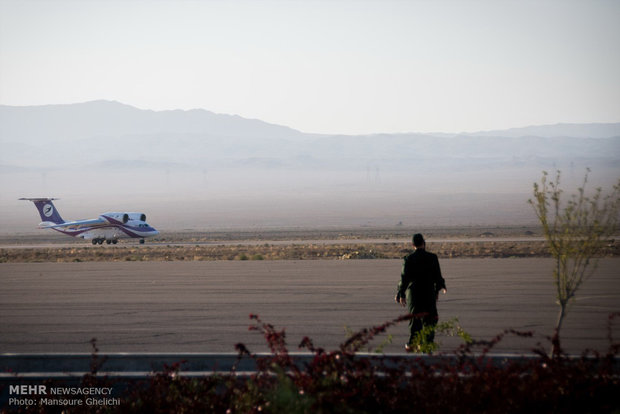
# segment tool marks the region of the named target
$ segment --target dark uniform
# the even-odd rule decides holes
[[[406,298],[409,313],[420,316],[411,319],[409,323],[411,335],[408,343],[411,344],[415,334],[419,331],[426,325],[436,326],[438,319],[438,314],[436,305],[438,294],[441,290],[446,288],[444,280],[442,276],[437,256],[435,254],[428,252],[423,248],[418,248],[415,252],[405,257],[401,274],[401,279],[398,285],[398,289],[396,299]],[[434,339],[434,331],[427,338],[430,344]]]

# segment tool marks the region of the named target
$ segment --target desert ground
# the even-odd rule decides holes
[[[167,232],[163,235],[147,240],[143,246],[135,240],[121,239],[117,245],[92,246],[88,241],[72,238],[52,232],[43,232],[32,235],[0,235],[0,263],[123,261],[202,261],[225,260],[298,260],[399,259],[412,251],[411,236],[414,230],[394,228],[376,229],[355,228],[357,229],[289,230],[217,231],[211,232]],[[534,227],[459,227],[420,229],[425,235],[429,249],[443,258],[488,258],[549,257],[548,249],[538,229]],[[611,239],[602,254],[607,257],[620,257],[620,243]]]

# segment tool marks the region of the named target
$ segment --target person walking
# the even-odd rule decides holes
[[[405,347],[408,352],[413,350],[412,345],[417,333],[427,326],[433,328],[426,336],[426,343],[432,344],[434,340],[434,328],[437,324],[438,313],[436,304],[440,290],[444,295],[447,291],[445,281],[442,276],[437,255],[426,251],[426,244],[422,234],[416,233],[412,240],[415,251],[404,258],[400,281],[398,283],[395,301],[403,306],[407,306],[409,313],[415,316],[409,321],[410,335],[409,340]]]

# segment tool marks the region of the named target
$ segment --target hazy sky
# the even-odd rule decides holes
[[[0,104],[27,105],[81,102],[98,99],[115,100],[145,109],[203,109],[265,120],[309,132],[354,134],[377,132],[437,131],[450,132],[473,131],[562,122],[620,122],[620,1],[178,1],[27,1],[0,0]]]

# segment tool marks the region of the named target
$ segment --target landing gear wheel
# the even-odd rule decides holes
[[[142,244],[146,243],[145,242],[145,240],[144,239],[140,239],[139,243]]]
[[[98,240],[96,239],[92,239],[92,244],[95,245],[97,244]]]
[[[106,240],[106,242],[109,246],[112,242],[112,240]]]
[[[101,245],[103,244],[104,240],[105,239],[98,239],[98,244]]]
[[[113,239],[112,242],[113,244],[117,244],[118,242],[118,240],[117,239]]]

